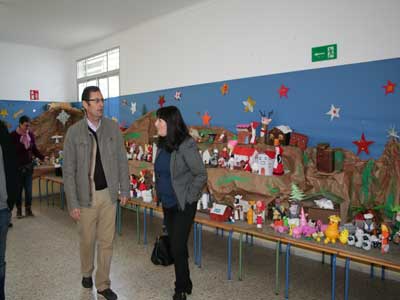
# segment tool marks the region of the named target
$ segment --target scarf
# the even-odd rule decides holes
[[[19,135],[21,135],[20,140],[20,142],[24,145],[26,150],[30,148],[31,136],[30,138],[29,131],[28,131],[25,133],[22,132],[18,126],[17,130],[16,130]]]

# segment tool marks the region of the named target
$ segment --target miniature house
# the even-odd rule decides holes
[[[280,145],[289,145],[290,137],[292,130],[287,126],[283,125],[272,128],[269,132],[268,130],[268,135],[267,144],[270,145],[274,145],[274,139],[278,139],[280,143]]]
[[[292,132],[290,136],[290,142],[289,144],[293,146],[297,146],[298,147],[304,151],[306,150],[308,142],[308,138],[307,136],[296,132]]]
[[[235,167],[240,167],[241,163],[241,161],[247,162],[248,160],[250,163],[250,164],[254,162],[257,154],[258,154],[257,150],[253,148],[242,147],[240,146],[236,146],[233,151],[234,159],[234,163]]]
[[[257,155],[258,173],[260,175],[268,176],[272,176],[274,160],[275,158],[275,152],[271,151],[265,151],[264,153],[260,153]]]
[[[251,125],[249,124],[238,124],[236,127],[238,139],[237,139],[239,144],[248,144],[251,134]]]

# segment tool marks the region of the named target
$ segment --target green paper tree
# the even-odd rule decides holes
[[[296,184],[292,183],[291,186],[291,190],[290,199],[295,202],[299,202],[303,200],[305,196],[305,194],[303,192]]]

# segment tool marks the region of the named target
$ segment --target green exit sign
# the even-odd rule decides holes
[[[337,44],[331,44],[333,45],[328,45],[317,47],[313,47],[312,50],[312,62],[316,62],[320,61],[336,59],[337,57]]]

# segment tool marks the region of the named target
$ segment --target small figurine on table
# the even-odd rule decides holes
[[[240,203],[240,202],[243,197],[242,195],[235,195],[234,200],[234,219],[237,220],[244,220],[243,204],[242,206]]]
[[[364,232],[370,234],[374,234],[375,230],[374,216],[372,213],[368,213],[364,214],[364,224],[363,228]]]
[[[256,216],[256,220],[257,228],[262,228],[263,222],[264,224],[265,212],[265,202],[258,200],[256,203],[256,211],[255,209]]]
[[[389,250],[389,240],[390,232],[389,227],[385,224],[381,224],[381,232],[382,237],[381,252],[383,253],[387,253]]]

